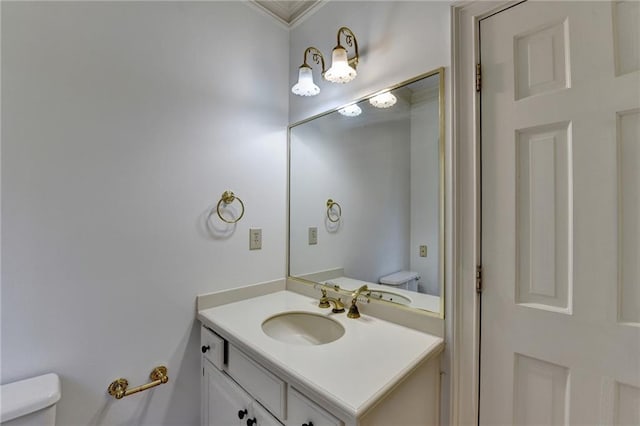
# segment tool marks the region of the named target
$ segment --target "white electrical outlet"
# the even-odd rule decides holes
[[[318,239],[318,234],[317,227],[309,227],[308,232],[308,244],[311,245],[316,245],[318,242],[317,237]]]
[[[425,245],[421,245],[420,248],[420,257],[427,257],[427,246]]]
[[[250,228],[250,250],[260,250],[262,246],[262,232],[261,228]]]

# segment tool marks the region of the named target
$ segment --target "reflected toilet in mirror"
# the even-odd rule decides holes
[[[330,284],[348,292],[367,284],[370,299],[421,310],[443,318],[444,294],[444,69],[440,68],[347,105],[352,109],[357,106],[359,114],[345,114],[342,107],[292,125],[289,130],[289,277],[306,282]],[[327,200],[339,203],[339,209],[335,206],[328,208]]]
[[[380,278],[380,283],[389,286],[396,288],[414,291],[418,291],[418,286],[417,286],[420,276],[417,272],[411,271],[400,271]]]

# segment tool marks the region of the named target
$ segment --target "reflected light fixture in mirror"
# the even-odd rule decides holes
[[[396,104],[397,98],[390,92],[385,92],[368,99],[371,105],[377,108],[388,108]]]
[[[332,66],[327,71],[324,76],[326,80],[336,83],[347,83],[356,78],[357,74],[356,69],[359,59],[358,50],[358,46],[356,38],[352,31],[346,27],[341,27],[338,32],[337,37],[337,46],[333,49],[332,56]],[[340,43],[340,35],[344,33],[346,45],[355,49],[355,56],[352,58],[348,58],[347,51]]]
[[[339,113],[344,116],[350,117],[354,117],[358,116],[362,113],[362,109],[356,104],[352,104],[342,108],[338,110]]]
[[[292,87],[291,92],[299,96],[314,96],[320,93],[320,88],[314,83],[312,69],[307,62],[307,56],[310,52],[312,55],[312,60],[317,64],[321,64],[322,68],[322,74],[325,75],[325,62],[322,54],[316,47],[308,47],[304,53],[303,63],[299,68],[299,73],[298,82]]]

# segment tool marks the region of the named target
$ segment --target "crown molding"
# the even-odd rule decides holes
[[[329,0],[297,0],[293,1],[281,0],[249,0],[249,4],[253,6],[272,18],[280,25],[290,29],[299,24],[325,4]]]

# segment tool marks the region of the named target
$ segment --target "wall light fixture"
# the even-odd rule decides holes
[[[308,47],[304,53],[303,63],[299,68],[299,76],[298,81],[292,88],[292,93],[301,96],[315,96],[320,92],[320,88],[314,83],[313,78],[312,69],[307,62],[307,56],[310,52],[312,55],[312,60],[317,64],[321,64],[322,68],[321,74],[325,75],[325,62],[322,54],[316,47]]]
[[[329,70],[327,70],[323,77],[330,82],[339,83],[347,83],[356,78],[357,74],[356,69],[359,59],[358,50],[358,46],[356,38],[352,31],[346,27],[342,27],[338,30],[337,37],[337,46],[333,49],[332,56],[332,65]],[[340,35],[344,33],[346,45],[355,49],[355,56],[351,58],[348,58],[347,51],[340,43]]]

